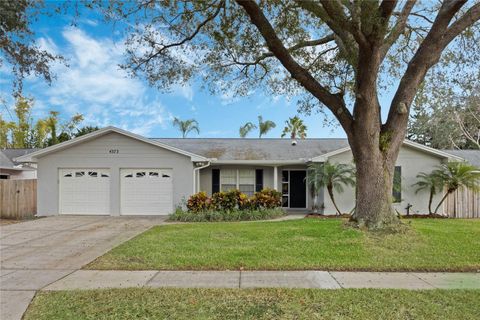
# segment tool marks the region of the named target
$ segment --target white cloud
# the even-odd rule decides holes
[[[148,90],[147,86],[138,79],[128,77],[127,73],[118,66],[123,60],[124,47],[122,42],[117,43],[109,39],[93,38],[80,29],[70,27],[63,30],[62,34],[67,44],[61,52],[52,40],[47,38],[40,38],[39,43],[44,47],[53,50],[67,58],[68,67],[59,64],[54,66],[54,71],[57,76],[51,87],[46,87],[43,93],[47,98],[43,103],[47,104],[53,109],[62,109],[70,114],[81,113],[85,116],[85,124],[102,126],[111,125],[117,125],[140,134],[148,135],[155,126],[164,126],[165,121],[168,117],[159,97]],[[186,87],[178,91],[184,96],[193,99],[193,92],[191,88]]]
[[[181,84],[183,85],[178,84],[173,87],[173,93],[178,96],[180,96],[186,99],[191,102],[193,99],[194,93],[191,85],[189,84]]]

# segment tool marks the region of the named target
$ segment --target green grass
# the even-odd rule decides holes
[[[361,289],[326,290],[272,289],[239,290],[235,289],[113,289],[107,290],[44,292],[37,294],[24,316],[24,320],[61,319],[76,320],[85,319],[223,319],[382,319],[477,319],[480,312],[480,292],[473,290],[433,290],[417,291],[395,290]]]
[[[200,270],[237,270],[241,268],[249,270],[296,270],[307,269],[340,270],[403,271],[480,271],[480,220],[415,219],[404,222],[411,225],[410,231],[402,234],[382,235],[369,233],[345,227],[340,219],[305,219],[293,221],[229,223],[201,223],[158,226],[117,247],[88,265],[87,269],[111,269],[134,270],[165,269]]]

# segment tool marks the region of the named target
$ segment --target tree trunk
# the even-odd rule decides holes
[[[341,215],[341,212],[338,207],[335,201],[333,191],[333,187],[331,186],[327,186],[327,190],[333,204],[337,212],[337,215]]]
[[[432,209],[431,208],[433,200],[434,193],[432,189],[430,192],[429,198],[429,202],[428,205],[429,215],[433,215]]]
[[[452,191],[448,190],[450,191],[447,191],[445,195],[442,198],[435,209],[434,214],[436,215],[438,210],[443,203],[446,199],[447,197]]]
[[[392,192],[393,186],[394,160],[386,160],[383,155],[379,150],[372,150],[372,152],[354,152],[354,156],[356,165],[356,208],[351,220],[356,221],[361,227],[364,226],[371,230],[380,229],[399,222],[392,205]]]

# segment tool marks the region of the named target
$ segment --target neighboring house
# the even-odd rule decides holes
[[[448,153],[464,159],[472,165],[480,168],[480,150],[442,150]]]
[[[34,162],[38,164],[38,215],[73,214],[144,215],[169,214],[192,194],[199,191],[205,191],[209,194],[219,191],[237,188],[250,195],[264,188],[275,188],[283,193],[283,205],[286,209],[307,211],[312,205],[312,199],[306,187],[306,168],[309,163],[325,161],[347,163],[352,163],[352,154],[345,139],[310,139],[300,140],[295,144],[288,139],[150,139],[113,127],[108,127],[75,139],[20,157],[16,161]],[[440,163],[451,160],[462,160],[459,157],[405,140],[398,157],[396,173],[400,176],[401,191],[393,195],[398,199],[395,208],[405,214],[408,203],[412,205],[410,213],[427,213],[428,193],[415,194],[412,184],[416,182],[416,175],[422,171],[427,172]],[[354,188],[347,188],[344,193],[336,196],[341,211],[348,212],[354,207]],[[319,192],[319,204],[324,204],[323,213],[334,214],[335,210],[325,190]]]
[[[21,163],[14,160],[18,157],[23,156],[28,154],[40,150],[38,149],[0,149],[0,179],[36,179],[36,164],[26,163]]]

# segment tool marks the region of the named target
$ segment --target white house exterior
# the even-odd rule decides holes
[[[114,127],[108,127],[78,138],[19,157],[17,161],[33,162],[38,164],[38,215],[77,214],[102,215],[162,215],[170,213],[192,194],[198,191],[213,192],[235,188],[249,194],[267,187],[282,191],[284,207],[290,210],[308,211],[314,203],[306,184],[306,170],[309,163],[326,161],[342,163],[352,163],[352,155],[345,139],[311,139],[299,140],[294,146],[289,139],[148,139]],[[401,197],[395,207],[400,213],[405,214],[407,205],[411,206],[410,213],[427,213],[428,193],[416,193],[412,186],[419,172],[429,172],[437,165],[450,160],[462,160],[456,156],[411,142],[406,140],[401,149],[397,163],[401,177]],[[354,207],[354,188],[347,188],[344,193],[335,195],[342,212],[348,212]],[[334,214],[335,210],[325,190],[321,190],[317,200],[324,214]]]

